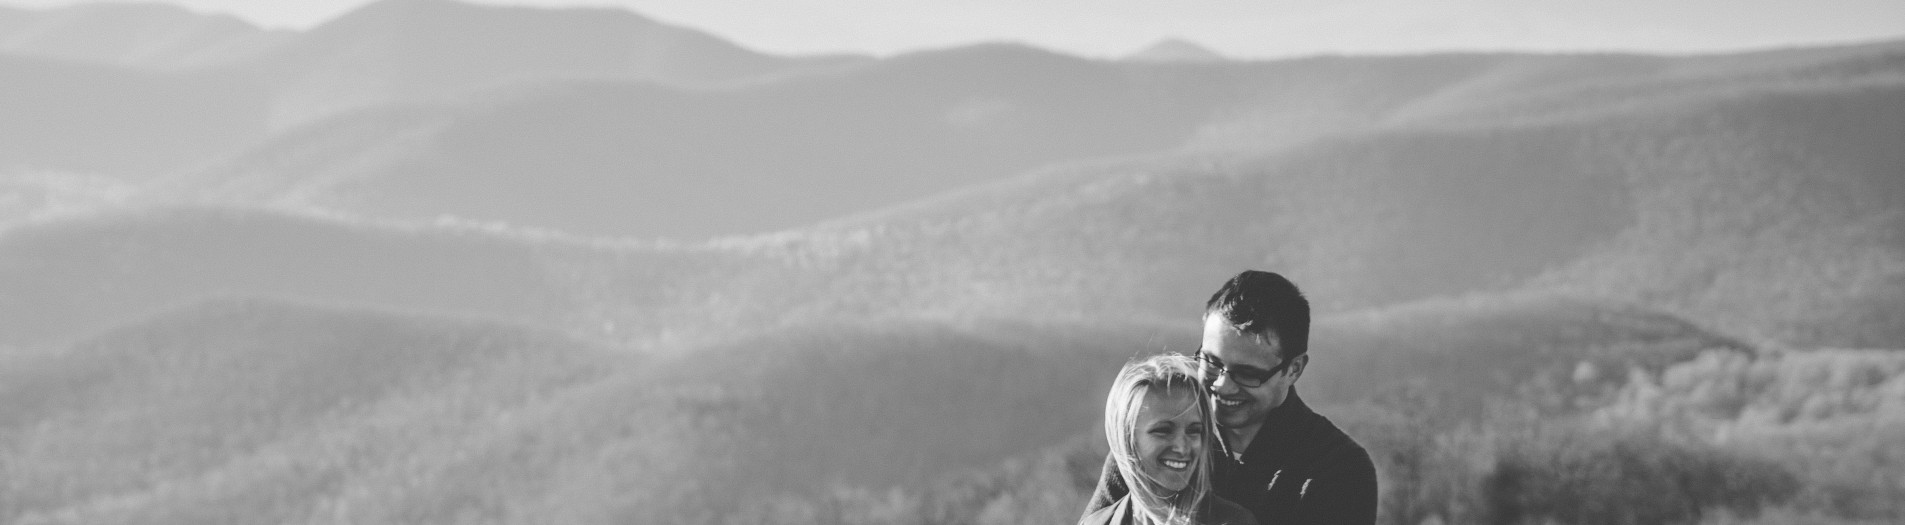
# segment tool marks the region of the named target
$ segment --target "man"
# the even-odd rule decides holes
[[[1309,306],[1295,285],[1277,273],[1248,270],[1230,279],[1207,301],[1201,347],[1197,356],[1216,411],[1220,449],[1213,454],[1213,484],[1218,495],[1249,510],[1265,525],[1374,524],[1377,497],[1375,469],[1366,451],[1323,416],[1312,411],[1293,389],[1308,363]],[[1109,457],[1086,510],[1086,514],[1117,501],[1127,491]]]

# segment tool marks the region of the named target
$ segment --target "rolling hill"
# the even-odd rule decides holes
[[[185,70],[210,68],[239,62],[262,54],[290,36],[288,31],[266,30],[229,15],[201,14],[170,5],[154,3],[104,2],[73,5],[54,9],[30,10],[0,7],[0,53],[22,56],[151,70]]]
[[[1303,286],[1320,313],[1304,395],[1380,447],[1385,468],[1416,468],[1422,491],[1474,489],[1508,456],[1464,455],[1514,441],[1485,427],[1496,407],[1571,424],[1622,410],[1708,413],[1736,404],[1825,413],[1895,393],[1897,365],[1884,350],[1808,350],[1816,347],[1905,348],[1905,152],[1905,52],[1898,43],[1706,56],[1464,54],[1208,63],[1095,62],[1007,44],[964,47],[869,61],[764,59],[618,11],[527,11],[427,0],[386,0],[309,33],[243,67],[183,74],[10,56],[0,150],[31,186],[87,185],[87,172],[198,166],[140,187],[153,202],[213,202],[33,217],[0,227],[0,515],[6,523],[390,522],[735,523],[872,507],[897,521],[922,505],[990,501],[959,522],[1062,515],[1076,493],[981,494],[993,474],[1073,490],[1111,371],[1131,355],[1194,348],[1197,311],[1213,286],[1243,267],[1281,270]],[[1896,464],[1861,438],[1896,435],[1896,420],[1852,417],[1889,434],[1781,426],[1751,437],[1791,452],[1817,439]],[[1898,481],[1838,461],[1806,498],[1848,494],[1882,518]],[[450,55],[473,48],[457,27],[508,33],[490,61]],[[1863,397],[1816,401],[1781,390],[1828,379]],[[659,48],[704,50],[646,62],[631,57]],[[265,133],[269,109],[299,124]]]
[[[947,476],[1074,441],[1097,421],[1108,376],[1128,357],[1191,343],[1193,323],[1159,324],[1106,318],[1092,324],[1032,319],[947,320],[899,316],[815,323],[763,331],[734,331],[669,358],[640,357],[540,330],[500,322],[231,297],[191,304],[120,326],[57,353],[7,359],[0,429],[9,486],[10,523],[394,522],[563,520],[576,523],[720,519],[764,501],[799,501],[863,487],[924,487]],[[1475,398],[1504,399],[1531,386],[1510,376],[1544,377],[1589,358],[1617,370],[1659,370],[1689,348],[1724,342],[1669,317],[1586,304],[1538,300],[1505,307],[1427,309],[1324,322],[1309,397],[1327,403],[1347,403],[1389,393],[1346,385],[1415,385],[1412,394],[1446,394],[1456,408]],[[1392,360],[1400,351],[1429,366],[1347,367]],[[1494,368],[1505,354],[1522,362],[1514,369]],[[1439,413],[1451,425],[1465,417],[1459,409]],[[1512,356],[1527,345],[1540,345],[1542,353]]]
[[[387,218],[428,218],[443,214],[595,235],[690,238],[775,231],[861,213],[1054,166],[1114,162],[1175,152],[1220,158],[1269,156],[1412,132],[1470,134],[1572,126],[1599,126],[1661,112],[1698,112],[1718,101],[1771,91],[1882,86],[1897,80],[1896,43],[1793,52],[1671,58],[1631,55],[1555,56],[1492,54],[1379,57],[1323,57],[1282,61],[1196,64],[1098,62],[1009,45],[985,45],[905,55],[814,76],[710,91],[603,80],[517,85],[422,109],[366,110],[300,129],[162,184],[161,199],[209,195],[225,201],[311,206]],[[347,142],[402,143],[403,147],[332,148]],[[432,114],[396,123],[391,112]],[[1530,159],[1572,163],[1576,158]]]
[[[186,167],[262,137],[266,130],[263,116],[268,96],[262,86],[249,83],[244,77],[210,73],[194,74],[140,71],[100,65],[0,54],[0,100],[0,174],[41,171],[112,177],[133,183]]]
[[[827,69],[864,60],[853,56],[783,57],[756,53],[700,31],[660,23],[623,9],[595,8],[539,9],[475,4],[450,0],[379,0],[297,35],[293,40],[248,65],[277,91],[270,118],[275,128],[285,128],[348,109],[405,100],[432,99],[492,84],[570,78],[611,78],[683,86],[705,86],[766,79],[815,68]]]
[[[504,89],[491,98],[444,110],[440,118],[403,125],[377,124],[385,118],[372,112],[288,135],[166,186],[169,195],[209,194],[241,202],[274,201],[293,194],[303,204],[379,217],[415,218],[445,214],[592,234],[690,238],[781,229],[990,180],[1062,160],[1174,148],[1212,111],[1222,107],[1235,85],[1199,88],[1192,78],[1149,78],[1139,72],[1016,46],[987,46],[894,58],[844,72],[735,89],[688,91],[640,83],[610,82],[571,83]],[[341,151],[313,158],[304,152],[357,133],[378,137],[403,136],[413,144],[400,156]]]
[[[395,224],[342,217],[252,209],[159,207],[44,220],[0,230],[0,346],[30,353],[53,350],[107,328],[184,305],[217,297],[262,297],[333,306],[473,317],[559,330],[587,340],[607,342],[643,353],[663,352],[728,331],[766,329],[802,319],[772,314],[794,309],[825,288],[808,270],[825,259],[748,246],[697,246],[585,239],[551,231],[525,231],[472,223]]]
[[[444,0],[383,0],[307,31],[265,31],[232,19],[154,5],[104,3],[41,11],[0,9],[0,75],[10,79],[0,90],[0,170],[25,169],[120,177],[135,182],[154,174],[186,169],[248,147],[274,133],[339,113],[387,104],[429,104],[500,85],[580,79],[613,79],[698,88],[741,82],[770,82],[777,78],[836,69],[867,60],[856,56],[779,57],[752,52],[705,33],[656,22],[625,10],[596,8],[550,10],[482,5]]]
[[[719,270],[691,270],[735,316],[820,317],[876,312],[1017,312],[1039,317],[1086,316],[1107,311],[1130,317],[1172,317],[1193,309],[1207,287],[1243,266],[1285,269],[1312,292],[1323,312],[1344,312],[1448,295],[1538,287],[1663,307],[1745,338],[1807,345],[1896,346],[1900,335],[1884,320],[1899,308],[1886,283],[1898,279],[1898,157],[1899,86],[1861,80],[1842,87],[1744,87],[1696,104],[1672,99],[1643,111],[1628,109],[1532,123],[1399,128],[1331,138],[1303,147],[1256,155],[1191,152],[1070,165],[797,232],[707,243],[693,250],[737,256]],[[577,257],[579,271],[609,298],[622,286],[643,291],[667,275],[598,258]],[[1789,315],[1796,304],[1839,308],[1816,317]],[[604,314],[641,326],[643,314]]]
[[[381,217],[431,217],[444,214],[592,234],[690,238],[780,230],[1002,179],[1042,166],[1090,159],[1125,158],[1180,148],[1277,150],[1381,123],[1388,113],[1517,57],[1479,56],[1315,59],[1261,63],[1157,64],[1092,61],[1000,43],[910,54],[821,75],[707,92],[607,81],[519,85],[426,109],[436,117],[394,123],[385,111],[368,110],[299,129],[162,185],[161,196],[178,199],[207,193],[225,201],[301,204]],[[385,148],[334,150],[330,143],[403,141],[405,154],[393,155]]]
[[[537,321],[563,301],[549,274],[525,245],[456,236],[435,237],[278,215],[246,214],[239,211],[187,210],[138,213],[110,218],[59,222],[42,228],[16,228],[1,234],[4,299],[8,327],[0,330],[9,344],[33,345],[72,340],[125,321],[214,295],[277,296],[311,301],[442,311]]]
[[[1533,286],[1663,307],[1755,341],[1782,341],[1807,346],[1898,347],[1905,339],[1885,317],[1897,317],[1900,215],[1905,199],[1897,174],[1905,172],[1898,150],[1905,85],[1875,74],[1838,85],[1738,87],[1693,104],[1682,100],[1531,123],[1402,127],[1334,138],[1302,148],[1252,155],[1185,153],[1126,162],[1081,163],[817,227],[809,233],[822,246],[828,236],[867,236],[894,248],[864,252],[838,280],[901,273],[931,291],[917,296],[883,296],[873,304],[947,303],[960,296],[979,302],[962,308],[1153,312],[1192,310],[1211,284],[1242,267],[1280,268],[1295,276],[1325,312],[1343,312],[1432,297]]]
[[[383,464],[396,470],[443,445],[499,424],[550,392],[596,380],[630,358],[550,333],[489,323],[389,313],[325,309],[291,303],[236,299],[197,304],[112,330],[48,358],[9,361],[5,418],[0,423],[6,444],[8,523],[192,523],[251,521],[322,511],[327,498],[349,494],[342,475]]]
[[[957,325],[903,319],[818,325],[771,334],[730,333],[722,343],[697,347],[686,359],[656,360],[615,352],[543,331],[484,321],[249,299],[225,299],[185,306],[111,330],[55,354],[9,359],[4,383],[10,403],[0,418],[12,523],[175,523],[274,520],[431,521],[464,515],[515,522],[532,515],[570,516],[591,523],[617,516],[676,516],[735,507],[734,497],[823,489],[812,481],[862,484],[918,481],[955,466],[987,462],[1030,444],[1058,439],[1093,421],[1103,369],[1140,350],[1151,328],[1136,326],[1110,330],[1001,323]],[[965,431],[1014,439],[946,439],[946,423],[957,422]]]

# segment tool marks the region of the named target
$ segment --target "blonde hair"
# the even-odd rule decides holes
[[[1127,363],[1120,371],[1107,398],[1105,409],[1105,431],[1110,453],[1128,490],[1132,514],[1137,523],[1168,524],[1190,523],[1193,516],[1205,514],[1203,507],[1209,505],[1211,456],[1214,428],[1208,423],[1213,420],[1209,397],[1200,380],[1198,366],[1194,359],[1180,354],[1163,354]],[[1202,438],[1203,450],[1196,463],[1196,469],[1185,488],[1172,494],[1138,467],[1142,461],[1137,451],[1137,417],[1144,398],[1153,393],[1165,396],[1182,394],[1194,397],[1199,417],[1207,424]]]

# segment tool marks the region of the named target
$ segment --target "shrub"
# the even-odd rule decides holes
[[[1493,464],[1480,477],[1477,495],[1485,522],[1500,524],[1536,523],[1647,524],[1697,523],[1708,510],[1720,509],[1749,517],[1766,505],[1787,502],[1801,487],[1798,478],[1773,462],[1704,446],[1679,443],[1641,434],[1568,426],[1526,433],[1503,444]]]

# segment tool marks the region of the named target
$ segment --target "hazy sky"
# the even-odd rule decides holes
[[[621,6],[663,21],[705,30],[758,50],[784,53],[853,51],[883,54],[985,41],[1012,40],[1092,56],[1120,55],[1165,37],[1182,37],[1235,57],[1269,57],[1326,52],[1415,52],[1445,50],[1631,50],[1677,52],[1712,51],[1905,37],[1905,0],[1073,0],[480,0],[486,3],[549,6]],[[162,0],[202,11],[231,13],[265,26],[306,28],[373,0]],[[0,0],[0,4],[35,7],[66,5],[86,0]]]

